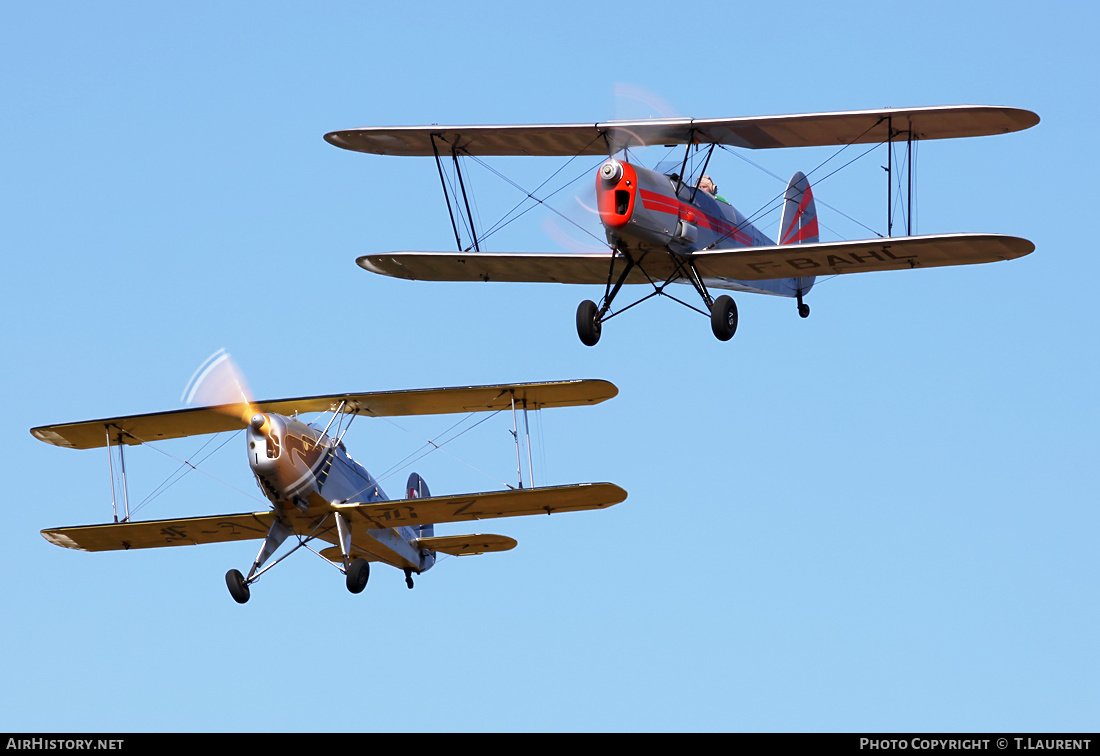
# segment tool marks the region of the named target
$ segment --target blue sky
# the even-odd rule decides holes
[[[1100,710],[1095,486],[1097,341],[1091,284],[1093,151],[1087,132],[1098,107],[1080,84],[1096,79],[1093,6],[925,2],[916,13],[872,3],[698,6],[686,11],[646,2],[608,8],[582,3],[317,8],[286,3],[88,4],[9,5],[0,24],[2,205],[5,429],[9,516],[2,549],[5,667],[0,684],[0,727],[14,731],[351,730],[1095,731]],[[367,251],[452,248],[453,239],[432,161],[348,154],[322,141],[325,131],[367,125],[572,122],[661,115],[716,117],[943,104],[1003,104],[1037,111],[1041,125],[1016,135],[923,144],[918,161],[917,232],[989,231],[1031,238],[1036,253],[1006,264],[838,277],[818,284],[805,322],[789,300],[739,295],[739,334],[720,344],[703,318],[669,301],[650,303],[607,325],[596,349],[580,345],[572,322],[577,302],[600,294],[584,287],[413,283],[369,275],[353,262]],[[408,592],[400,572],[378,566],[364,594],[348,595],[340,574],[309,554],[295,554],[258,583],[245,607],[231,601],[221,576],[255,557],[254,543],[109,554],[70,552],[46,543],[39,529],[110,519],[107,454],[51,448],[28,435],[34,425],[177,408],[188,377],[214,350],[230,350],[258,397],[586,377],[615,381],[621,395],[599,407],[543,413],[536,423],[536,483],[614,481],[630,495],[606,512],[492,522],[477,530],[516,537],[512,553],[443,561]],[[451,457],[435,453],[416,464],[435,494],[499,488],[515,476],[509,423],[500,417],[463,437]],[[261,505],[240,450],[233,445],[140,511],[149,518],[245,511]],[[885,231],[883,151],[814,186],[819,202]],[[380,473],[454,421],[358,422],[346,439],[354,456]],[[710,165],[725,197],[749,213],[782,191],[782,182],[725,152]],[[494,250],[555,250],[544,214],[532,213],[493,240]],[[144,497],[175,465],[149,448],[128,454],[132,497]],[[818,165],[828,154],[795,150],[746,156],[781,178]],[[479,217],[493,220],[516,201],[508,185],[474,174]],[[857,238],[866,233],[819,203],[826,238]],[[501,161],[508,175],[548,175],[552,160]],[[386,481],[396,496],[408,469]],[[192,455],[203,438],[171,450]]]

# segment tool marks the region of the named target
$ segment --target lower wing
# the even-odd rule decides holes
[[[1034,251],[1034,244],[1025,239],[1010,236],[987,234],[946,234],[841,242],[829,242],[763,247],[742,247],[734,249],[701,251],[693,255],[694,264],[703,276],[749,281],[850,273],[935,267],[993,262],[1018,258]]]
[[[503,253],[471,252],[467,253],[406,251],[362,256],[356,262],[368,271],[383,275],[411,280],[446,281],[483,281],[585,284],[603,284],[607,282],[613,255],[610,251],[594,253]],[[648,279],[636,268],[626,283],[645,283]],[[620,256],[616,256],[616,270],[621,271],[627,262]]]
[[[542,514],[601,509],[625,500],[627,494],[622,488],[610,483],[587,483],[543,488],[521,489],[483,493],[401,500],[373,503],[335,505],[333,509],[355,522],[365,523],[369,528],[388,528]]]
[[[687,255],[703,276],[749,281],[836,274],[984,263],[1017,258],[1033,252],[1035,246],[1027,239],[993,234],[945,234],[868,240],[706,250]],[[405,251],[362,256],[357,261],[362,268],[375,273],[409,280],[460,281],[547,282],[574,284],[604,284],[616,277],[626,263],[622,256],[615,256],[615,270],[611,270],[612,253],[536,253],[430,252]],[[650,252],[639,261],[645,272],[636,266],[624,283],[638,284],[670,277],[676,273],[672,255]]]
[[[134,548],[152,548],[204,544],[264,538],[275,519],[273,511],[201,517],[54,528],[41,531],[43,536],[53,544],[72,549],[88,551],[128,550]]]

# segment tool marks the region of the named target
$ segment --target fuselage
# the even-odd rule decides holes
[[[332,504],[381,502],[390,500],[365,467],[350,457],[342,443],[336,443],[320,430],[295,418],[269,413],[255,415],[247,430],[247,444],[249,463],[260,488],[278,512],[299,535],[310,535],[307,531],[332,513]],[[415,527],[365,529],[368,539],[355,538],[356,544],[368,551],[377,559],[401,568],[421,572],[434,564],[434,553],[419,551],[413,542],[421,535]]]
[[[635,255],[653,251],[687,255],[703,250],[743,247],[771,246],[776,244],[748,221],[735,207],[670,175],[610,158],[599,169],[596,184],[598,209],[610,244],[617,249]],[[788,278],[756,281],[706,277],[704,283],[717,288],[794,297],[801,285],[803,293],[808,290],[807,279]]]

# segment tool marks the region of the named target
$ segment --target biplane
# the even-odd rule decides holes
[[[225,574],[229,592],[238,603],[248,602],[251,584],[289,554],[318,540],[332,545],[317,553],[344,573],[348,590],[355,594],[365,589],[372,561],[389,564],[403,571],[409,588],[413,587],[413,576],[434,566],[438,553],[463,556],[510,550],[518,544],[502,534],[435,535],[434,525],[505,517],[601,509],[623,501],[627,492],[610,482],[524,488],[521,471],[518,488],[485,493],[433,496],[419,473],[410,474],[403,500],[389,500],[375,478],[346,452],[342,437],[356,416],[393,416],[506,411],[522,411],[526,425],[527,410],[597,404],[617,395],[617,387],[603,380],[564,381],[344,394],[225,404],[32,428],[31,434],[46,443],[76,449],[107,447],[112,471],[112,523],[43,529],[42,533],[50,543],[83,551],[126,550],[259,539],[263,542],[246,576],[234,568]],[[167,439],[244,429],[248,461],[260,489],[271,505],[266,511],[149,521],[131,521],[125,481],[124,447]],[[299,413],[333,413],[325,428],[298,419]],[[289,537],[299,542],[288,553],[268,564],[269,559]],[[117,450],[124,514],[120,520],[114,458]],[[520,438],[516,429],[517,465]]]
[[[968,233],[913,235],[911,210],[905,236],[893,236],[893,179],[887,178],[887,236],[855,241],[821,241],[812,189],[806,176],[796,172],[783,195],[778,238],[772,241],[702,179],[715,148],[765,149],[886,143],[889,152],[886,169],[893,176],[895,143],[904,145],[911,208],[913,145],[919,141],[1001,134],[1027,129],[1040,121],[1035,113],[1015,108],[983,106],[944,106],[720,119],[658,119],[587,124],[372,127],[330,132],[324,139],[337,147],[368,154],[435,157],[458,248],[457,252],[405,251],[363,255],[356,262],[367,271],[411,280],[537,282],[604,285],[601,301],[583,300],[576,313],[577,335],[589,347],[600,340],[602,323],[649,298],[665,295],[710,318],[714,335],[723,341],[733,337],[738,323],[737,306],[730,295],[712,296],[712,288],[795,298],[799,315],[804,318],[811,312],[804,300],[818,276],[981,263],[1013,259],[1034,251],[1031,241],[1007,235]],[[476,231],[459,159],[505,156],[605,156],[596,173],[596,203],[609,248],[599,252],[507,253],[482,251]],[[631,160],[629,149],[658,145],[687,147],[677,170],[651,170]],[[648,294],[617,310],[611,308],[624,285],[649,285]],[[700,309],[668,292],[671,283],[691,284],[704,302]],[[705,148],[701,169],[688,171],[688,156]],[[452,161],[458,189],[444,179],[444,162]],[[456,215],[463,221],[470,239],[464,243]]]

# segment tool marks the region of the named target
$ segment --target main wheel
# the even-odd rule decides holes
[[[578,307],[576,318],[578,334],[582,343],[588,346],[594,346],[600,339],[602,327],[598,309],[595,303],[589,300],[584,300]]]
[[[738,322],[738,315],[736,305],[733,299],[727,295],[722,295],[715,300],[711,308],[712,331],[719,340],[726,341],[732,338],[736,331]]]
[[[798,306],[798,313],[801,318],[808,318],[810,313],[810,309],[809,305],[803,303]]]
[[[246,603],[250,597],[250,591],[248,585],[243,576],[237,569],[230,569],[225,576],[227,586],[231,595],[236,602],[240,604]]]
[[[357,594],[363,591],[369,579],[369,562],[361,558],[357,558],[351,562],[348,569],[346,582],[348,590],[353,594]]]

